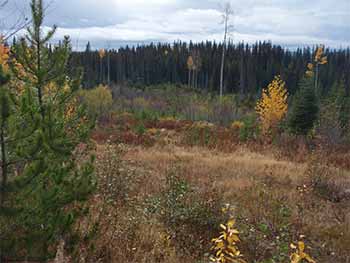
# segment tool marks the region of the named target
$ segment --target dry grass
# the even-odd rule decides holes
[[[214,227],[208,230],[208,237],[204,238],[194,224],[173,230],[159,216],[145,216],[145,201],[150,198],[158,197],[165,189],[167,175],[175,169],[176,174],[194,188],[191,195],[209,204],[216,203],[230,203],[238,220],[238,227],[241,231],[242,245],[241,249],[249,262],[287,262],[290,253],[289,244],[298,240],[301,235],[306,235],[305,242],[311,246],[308,250],[319,262],[350,263],[349,249],[350,239],[350,208],[347,201],[334,202],[318,194],[312,182],[311,170],[315,172],[308,163],[295,163],[275,158],[274,152],[254,153],[243,146],[230,153],[199,147],[182,147],[171,144],[150,147],[136,146],[123,146],[116,169],[121,172],[109,174],[113,177],[121,177],[128,184],[127,188],[120,184],[123,180],[112,180],[112,187],[122,187],[123,191],[128,192],[122,203],[120,195],[113,194],[113,190],[108,192],[108,198],[104,197],[101,190],[92,203],[90,214],[95,215],[87,219],[88,229],[84,233],[91,233],[94,222],[98,222],[98,228],[93,236],[86,239],[77,254],[85,255],[85,262],[163,262],[168,263],[179,262],[188,263],[208,261],[204,253],[209,252],[210,240],[218,230]],[[350,174],[343,170],[341,180],[333,168],[328,168],[326,182],[332,187],[347,185],[350,181]],[[105,163],[109,156],[108,149],[104,144],[97,147],[98,160],[103,162],[97,168],[103,175],[112,169],[105,169]],[[187,231],[191,242],[183,247],[180,235],[186,235]],[[202,249],[194,254],[183,252],[191,250],[191,246]],[[105,176],[100,176],[102,183]],[[316,173],[326,173],[322,170]]]
[[[193,147],[195,148],[188,148],[172,146],[166,147],[154,147],[146,150],[141,147],[134,148],[129,151],[125,158],[132,160],[137,160],[144,166],[153,170],[154,181],[159,181],[165,174],[171,163],[178,162],[180,163],[186,178],[197,185],[201,185],[205,188],[209,183],[224,190],[241,190],[252,185],[255,180],[262,180],[269,175],[277,181],[291,181],[295,186],[305,180],[307,166],[304,164],[295,164],[291,162],[277,160],[271,155],[269,156],[251,152],[243,148],[241,148],[232,153],[225,153],[218,151],[212,151],[205,148]]]

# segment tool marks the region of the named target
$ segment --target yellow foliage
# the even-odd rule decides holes
[[[148,129],[147,133],[148,131],[148,135],[149,134],[153,136],[158,134],[158,133],[161,131],[155,128],[150,128],[152,129]]]
[[[291,244],[291,248],[295,250],[296,251],[292,253],[290,257],[291,263],[299,263],[303,262],[316,263],[316,261],[311,258],[308,254],[304,252],[305,248],[305,246],[304,242],[300,241],[299,241],[297,246],[293,244]]]
[[[237,263],[243,263],[247,262],[243,260],[243,256],[238,248],[237,244],[240,242],[239,235],[239,231],[234,228],[235,224],[235,219],[231,219],[225,224],[221,224],[220,227],[222,230],[219,237],[212,239],[213,244],[212,250],[214,251],[214,255],[209,259],[213,262],[222,263],[228,262]]]
[[[18,77],[23,79],[25,75],[23,69],[22,65],[17,62],[14,58],[10,58],[10,48],[5,45],[2,37],[0,35],[0,64],[2,67],[3,72],[6,74],[10,74],[9,68],[9,64],[11,64],[15,67],[12,68],[16,70],[16,74]],[[10,86],[13,88],[12,91],[15,91],[16,95],[20,95],[22,94],[24,90],[24,86],[22,82],[17,78],[11,78],[10,81]]]
[[[327,56],[324,56],[324,46],[322,45],[318,47],[316,51],[315,58],[314,60],[316,64],[318,64],[323,65],[328,63]]]
[[[307,68],[306,75],[309,77],[313,77],[315,69],[317,69],[319,65],[324,65],[328,63],[328,61],[327,56],[324,56],[324,47],[325,46],[321,45],[316,49],[314,60],[314,62],[312,63],[308,63]]]
[[[98,53],[99,53],[100,60],[101,59],[103,59],[105,57],[106,53],[105,49],[100,49]]]
[[[276,128],[278,124],[285,116],[287,112],[288,108],[287,98],[288,96],[284,81],[280,79],[280,76],[276,76],[266,89],[263,90],[262,97],[257,103],[256,107],[256,111],[259,115],[262,127],[263,132],[266,133]]]
[[[9,54],[10,51],[8,47],[7,48],[0,37],[0,64],[5,72],[9,71],[8,70],[8,66]]]
[[[243,128],[244,127],[244,123],[241,121],[235,121],[231,124],[231,128],[234,130],[239,130]]]
[[[71,120],[75,115],[77,111],[77,100],[75,99],[74,98],[71,102],[66,105],[65,117],[65,121],[67,122]]]
[[[189,56],[187,62],[187,66],[189,70],[192,70],[194,66],[194,64],[193,57],[191,56]]]
[[[322,61],[324,65],[325,64],[327,63],[327,57],[322,55],[324,54],[324,48],[324,47],[325,46],[321,45],[317,48],[314,60],[316,63],[320,63],[320,65]]]

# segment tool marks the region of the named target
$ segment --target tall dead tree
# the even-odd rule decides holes
[[[234,13],[230,2],[226,2],[222,9],[222,24],[224,24],[224,38],[222,46],[222,57],[221,61],[220,80],[220,99],[223,95],[224,81],[224,68],[225,62],[226,48],[228,35],[233,31],[233,26],[234,25],[230,24]]]

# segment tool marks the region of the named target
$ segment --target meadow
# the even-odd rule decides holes
[[[206,118],[189,118],[193,116],[207,116],[210,106],[201,107],[203,103],[215,103],[215,98],[210,100],[204,95],[191,93],[187,98],[193,102],[190,115],[185,115],[189,109],[176,105],[171,92],[156,93],[131,89],[123,92],[129,97],[123,97],[121,92],[111,108],[99,113],[99,123],[92,135],[96,157],[96,174],[99,181],[99,189],[90,201],[90,213],[79,226],[84,241],[75,252],[87,262],[209,262],[213,253],[211,240],[220,234],[220,225],[234,218],[240,239],[237,245],[242,256],[237,259],[248,262],[303,262],[303,258],[293,261],[291,256],[295,251],[293,244],[304,243],[306,253],[317,262],[349,262],[350,226],[349,210],[350,190],[349,151],[343,146],[325,145],[321,137],[307,138],[282,134],[270,139],[260,134],[257,122],[252,121],[253,112],[241,107],[231,118],[223,120],[213,114],[212,123]],[[236,107],[235,100],[227,100],[229,109]],[[178,107],[182,112],[171,111]],[[240,113],[240,120],[235,119]]]

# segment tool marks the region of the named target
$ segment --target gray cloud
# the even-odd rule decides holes
[[[146,43],[153,41],[165,41],[169,42],[178,40],[189,41],[215,40],[220,41],[222,37],[222,27],[220,23],[219,0],[88,0],[46,0],[46,3],[51,3],[47,10],[46,26],[56,24],[60,27],[57,38],[67,34],[71,36],[75,45],[80,48],[90,40],[95,48],[108,45],[118,46],[127,44]],[[318,43],[322,43],[335,47],[344,47],[350,45],[350,0],[319,0],[316,4],[314,1],[296,0],[231,0],[235,13],[234,19],[235,29],[233,36],[234,41],[254,42],[260,40],[267,40],[287,46],[313,45]],[[0,10],[0,18],[9,17],[10,13],[20,9],[22,13],[28,14],[28,0],[11,0],[11,5],[5,10]]]

